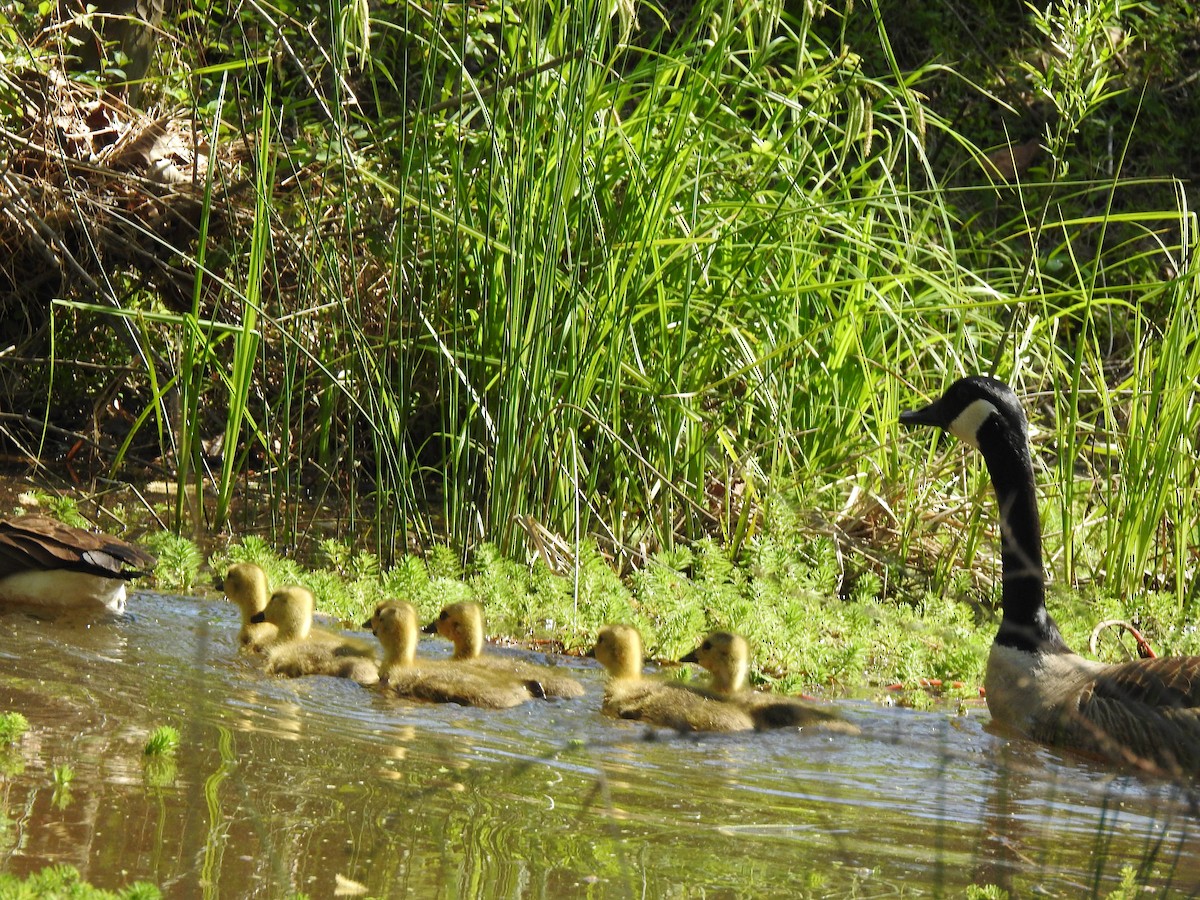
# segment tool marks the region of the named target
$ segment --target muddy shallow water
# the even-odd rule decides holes
[[[1120,884],[1123,866],[1133,866],[1154,885],[1189,893],[1200,890],[1200,821],[1179,789],[1111,772],[986,730],[987,710],[916,712],[861,703],[841,704],[863,737],[796,732],[692,738],[600,716],[601,672],[586,660],[565,661],[589,689],[582,701],[529,704],[504,712],[408,704],[333,678],[266,678],[235,652],[235,610],[226,602],[135,594],[124,618],[87,627],[0,611],[0,711],[23,712],[32,727],[14,748],[0,752],[0,868],[23,875],[53,863],[71,863],[97,886],[115,888],[139,879],[158,883],[169,897],[399,896],[658,897],[958,895],[967,884],[999,884],[1015,895],[1106,895]],[[178,728],[182,742],[173,759],[144,757],[146,737],[160,724]],[[53,771],[64,764],[75,770],[69,786],[56,788]],[[445,643],[426,641],[421,653],[446,654]]]

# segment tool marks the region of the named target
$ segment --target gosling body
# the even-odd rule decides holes
[[[684,684],[643,677],[644,656],[641,637],[637,629],[627,625],[608,625],[601,629],[590,655],[603,665],[609,674],[601,710],[606,714],[618,718],[641,721],[686,732],[706,731],[729,732],[752,730],[756,726],[748,711],[710,691]]]
[[[420,630],[415,608],[407,602],[392,601],[377,607],[370,621],[365,623],[378,638],[383,649],[383,658],[379,670],[379,682],[390,692],[409,699],[438,703],[448,703],[492,709],[510,708],[544,695],[538,683],[526,681],[504,672],[487,671],[455,661],[416,660],[416,652]]]
[[[254,622],[253,617],[265,610],[270,594],[266,574],[257,564],[247,562],[231,565],[218,586],[239,609],[241,617],[241,625],[238,635],[239,646],[249,652],[261,650],[277,640],[277,627],[268,621]]]
[[[858,733],[858,727],[844,721],[835,710],[791,696],[755,691],[748,686],[750,652],[748,643],[742,636],[729,632],[720,631],[709,634],[693,652],[681,658],[680,662],[696,662],[711,673],[711,690],[720,697],[737,705],[747,712],[758,730],[792,727],[813,727],[845,733]]]
[[[1035,740],[1159,774],[1193,777],[1200,773],[1200,657],[1165,657],[1108,665],[1082,658],[1068,647],[1046,607],[1041,532],[1025,414],[1014,392],[1003,381],[974,375],[954,382],[940,399],[922,409],[903,413],[899,419],[905,425],[929,425],[949,431],[982,453],[992,481],[1000,513],[1002,572],[1002,621],[988,657],[985,685],[988,707],[996,723]]]
[[[452,641],[454,646],[453,659],[464,665],[483,671],[493,671],[510,675],[524,681],[535,681],[540,684],[546,699],[568,699],[580,697],[585,692],[581,683],[546,666],[540,666],[520,659],[484,653],[484,622],[482,606],[469,600],[446,606],[434,621],[424,627],[423,632],[431,634],[435,633]]]
[[[123,613],[127,601],[126,585],[131,579],[147,574],[156,565],[156,558],[138,547],[114,537],[81,529],[42,516],[21,516],[0,520],[0,605],[34,607],[54,611],[74,611],[86,614]]]
[[[375,663],[373,650],[359,641],[325,634],[314,636],[312,625],[314,598],[310,591],[297,585],[283,588],[273,593],[264,610],[252,616],[252,623],[268,622],[276,627],[276,640],[265,649],[264,667],[267,672],[292,677],[319,675],[348,678],[363,684],[372,684],[378,682],[378,668]]]

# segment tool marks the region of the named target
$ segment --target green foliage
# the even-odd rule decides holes
[[[191,591],[195,586],[203,560],[201,552],[191,539],[168,532],[154,532],[142,539],[142,544],[156,556],[158,561],[154,571],[155,584],[160,590],[184,593]]]
[[[177,729],[165,725],[157,727],[147,740],[144,750],[144,756],[161,756],[173,754],[179,745],[180,737]]]
[[[55,767],[52,774],[53,780],[52,805],[61,810],[67,808],[72,800],[71,785],[75,777],[74,769],[68,764],[63,764]]]
[[[1138,869],[1132,865],[1126,864],[1121,867],[1121,885],[1106,895],[1107,900],[1132,900],[1143,895],[1147,889],[1139,875]]]
[[[486,602],[492,628],[514,635],[555,634],[581,647],[604,620],[638,623],[653,653],[676,656],[709,627],[741,628],[756,642],[762,678],[786,685],[977,678],[993,624],[996,521],[979,458],[896,430],[896,415],[966,371],[993,371],[1018,386],[1041,433],[1035,449],[1059,619],[1079,647],[1095,611],[1071,606],[1077,584],[1125,598],[1163,647],[1196,647],[1183,621],[1200,588],[1190,562],[1200,531],[1197,453],[1200,275],[1190,194],[1149,164],[1142,114],[1171,118],[1172,152],[1192,158],[1195,85],[1173,75],[1167,104],[1162,73],[1184,71],[1198,28],[1190,4],[1084,2],[1023,9],[874,3],[868,16],[810,5],[698,3],[663,27],[630,35],[606,2],[437,5],[419,17],[394,4],[345,6],[329,16],[264,18],[256,6],[216,19],[197,51],[219,64],[171,67],[157,87],[210,131],[210,147],[253,147],[224,174],[248,187],[247,229],[207,230],[177,264],[194,275],[190,309],[130,290],[146,358],[137,426],[157,425],[160,456],[178,461],[173,523],[201,528],[202,434],[221,433],[216,525],[235,509],[235,485],[269,497],[274,542],[316,541],[320,569],[307,573],[250,538],[213,558],[216,571],[242,558],[262,563],[274,585],[303,580],[326,612],[355,623],[387,596],[412,600],[425,615],[466,596]],[[981,149],[1032,135],[1046,157],[1007,182],[981,164]],[[187,544],[161,543],[160,584],[187,588],[197,573]],[[336,540],[309,525],[308,498],[362,514]],[[51,65],[45,42],[8,40],[2,52],[16,69]],[[178,393],[178,422],[159,421],[160,400]],[[6,31],[41,27],[21,11]],[[289,65],[262,65],[286,45]],[[110,335],[103,352],[128,354]],[[55,374],[55,400],[71,379]]]
[[[158,900],[163,895],[157,887],[141,881],[115,892],[95,888],[82,880],[78,870],[68,865],[50,866],[24,880],[8,873],[0,873],[0,896],[14,900],[109,900]]]
[[[91,530],[92,524],[79,512],[77,499],[70,495],[60,495],[41,490],[30,491],[28,498],[42,513],[71,526]],[[24,515],[27,511],[24,507],[19,507],[17,512]]]
[[[971,885],[966,888],[966,897],[970,900],[1008,900],[1009,893],[997,885],[991,884],[986,885]]]
[[[29,728],[28,720],[20,712],[5,712],[0,715],[0,744],[9,745],[15,743]]]

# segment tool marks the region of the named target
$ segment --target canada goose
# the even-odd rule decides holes
[[[277,639],[277,627],[268,621],[253,622],[252,617],[265,610],[270,594],[265,573],[257,564],[247,562],[231,565],[218,586],[229,600],[235,603],[240,609],[242,622],[238,637],[243,650],[260,650]]]
[[[63,610],[70,609],[93,613],[106,611],[119,614],[124,611],[126,600],[126,582],[149,572],[156,565],[156,559],[138,547],[116,538],[70,526],[46,517],[29,515],[0,520],[0,603]]]
[[[710,689],[719,696],[736,704],[748,712],[758,730],[787,727],[817,726],[846,733],[858,733],[859,728],[842,720],[836,711],[794,697],[756,691],[749,688],[747,683],[750,657],[748,642],[741,636],[730,632],[718,631],[705,638],[695,650],[681,658],[680,662],[696,662],[712,674]]]
[[[265,670],[271,673],[294,677],[310,675],[325,675],[350,678],[363,684],[372,684],[378,681],[378,671],[372,650],[361,641],[329,634],[314,633],[312,627],[314,600],[312,593],[304,587],[288,586],[273,593],[264,610],[252,616],[251,623],[269,622],[277,628],[277,639],[266,648]]]
[[[584,687],[573,678],[555,672],[550,668],[513,658],[483,653],[484,637],[483,609],[477,602],[463,601],[446,606],[435,620],[424,627],[423,631],[428,634],[436,633],[451,640],[454,645],[453,659],[476,668],[507,673],[525,681],[535,680],[540,684],[547,699],[569,699],[584,695]]]
[[[1041,535],[1026,417],[1016,396],[1008,385],[991,377],[973,376],[954,381],[941,398],[922,409],[900,414],[904,425],[932,425],[949,431],[982,453],[995,490],[1000,517],[1002,570],[1002,620],[988,658],[985,682],[987,704],[994,720],[1035,740],[1119,762],[1177,775],[1200,773],[1200,657],[1152,658],[1109,665],[1085,659],[1070,651],[1046,608]]]
[[[736,704],[723,699],[712,692],[680,683],[644,678],[642,674],[644,659],[641,635],[633,626],[617,624],[602,627],[592,650],[588,653],[604,666],[609,675],[602,706],[602,712],[617,718],[640,720],[682,731],[733,731],[752,730],[755,726],[750,714]]]
[[[364,624],[377,636],[383,648],[383,660],[380,666],[380,682],[393,692],[405,698],[442,703],[449,702],[476,707],[496,709],[512,707],[544,694],[536,681],[525,681],[498,671],[485,671],[454,661],[416,661],[416,650],[420,632],[416,610],[411,604],[401,601],[390,601],[377,607],[370,621]]]

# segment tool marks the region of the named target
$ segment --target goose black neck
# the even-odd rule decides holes
[[[1025,433],[1017,432],[997,417],[985,422],[978,435],[978,445],[985,459],[996,495],[1001,528],[1002,584],[1002,621],[996,640],[999,644],[1029,651],[1070,652],[1045,607],[1045,584],[1041,540],[1041,530],[1031,458]]]

